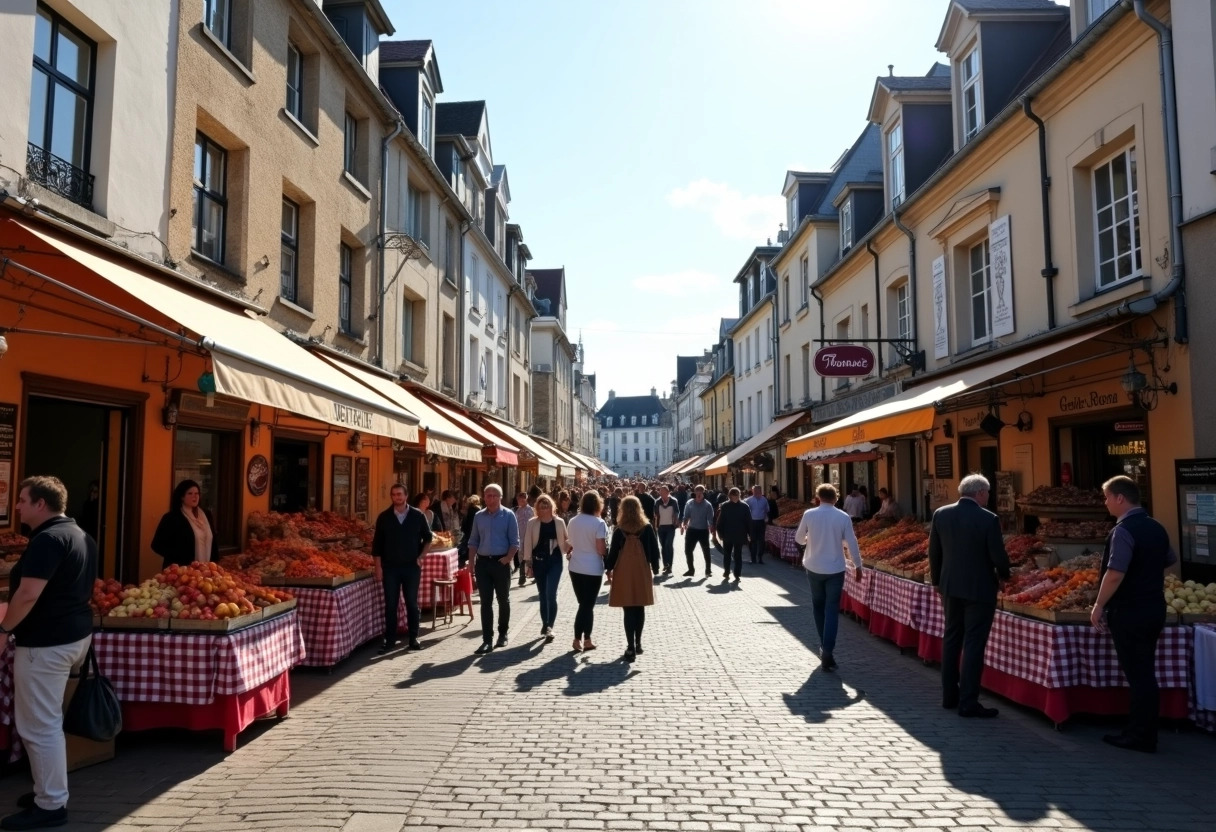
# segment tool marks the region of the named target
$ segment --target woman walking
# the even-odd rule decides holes
[[[555,638],[552,629],[557,612],[557,592],[563,566],[562,556],[568,549],[568,543],[566,523],[561,517],[555,516],[553,501],[548,495],[543,494],[536,499],[535,508],[536,516],[528,521],[523,534],[521,550],[527,574],[533,576],[538,587],[541,621],[541,633],[547,643]]]
[[[574,652],[592,650],[597,647],[590,638],[594,621],[594,609],[602,583],[606,550],[607,527],[600,517],[603,505],[600,495],[593,491],[588,491],[582,498],[579,515],[571,520],[567,528],[569,552],[568,557],[571,583],[578,602],[578,609],[575,619],[573,648]]]
[[[633,662],[638,654],[643,653],[641,638],[645,619],[645,607],[654,604],[653,579],[660,572],[660,550],[656,532],[645,516],[640,500],[630,495],[622,501],[609,552],[605,560],[605,567],[613,576],[609,597],[610,606],[623,608],[627,648],[623,657],[625,662]]]

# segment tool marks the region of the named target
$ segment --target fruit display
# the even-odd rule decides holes
[[[1165,599],[1168,611],[1190,615],[1216,615],[1216,583],[1202,584],[1192,580],[1182,581],[1174,575],[1167,575],[1165,579]]]
[[[777,500],[778,516],[772,521],[772,525],[788,528],[797,528],[805,511],[813,506],[787,497],[782,497]]]
[[[1080,540],[1103,540],[1114,526],[1114,520],[1051,520],[1041,523],[1037,532],[1041,537],[1053,539]]]
[[[254,539],[249,542],[246,552],[221,558],[220,565],[227,569],[239,572],[254,583],[295,578],[331,578],[342,577],[372,569],[374,564],[371,556],[358,551],[326,547],[311,540],[296,537],[291,539],[277,538]]]
[[[139,618],[213,621],[253,614],[264,608],[290,600],[292,596],[286,591],[256,586],[212,563],[193,563],[183,566],[173,565],[138,585],[123,585],[112,579],[95,581],[91,604],[95,613],[105,619]]]
[[[894,524],[871,520],[857,524],[855,529],[863,560],[874,565],[881,565],[884,570],[919,580],[928,572],[928,529],[911,517],[907,517]]]
[[[1012,567],[1035,562],[1035,555],[1051,553],[1051,549],[1047,547],[1044,540],[1040,536],[1023,534],[1012,536],[1005,540],[1006,551]]]
[[[23,550],[28,544],[28,538],[16,532],[5,532],[0,534],[0,549],[7,550],[12,549]]]
[[[283,513],[273,512],[255,512],[249,515],[249,533],[252,540],[280,540],[303,539],[321,542],[343,542],[346,548],[352,548],[356,540],[365,548],[370,547],[372,539],[372,529],[356,519],[332,512],[312,512]]]
[[[1076,613],[1087,612],[1096,600],[1098,588],[1098,569],[1095,557],[1085,557],[1067,561],[1059,566],[1046,569],[1025,568],[1015,571],[1000,596],[1002,601],[1017,605],[1024,605],[1038,610]]]
[[[0,577],[8,575],[21,557],[21,552],[14,552],[4,555],[0,562]]]
[[[1040,486],[1022,498],[1019,502],[1037,507],[1080,508],[1091,508],[1100,509],[1104,507],[1104,498],[1102,492],[1097,489],[1081,489],[1070,486]]]

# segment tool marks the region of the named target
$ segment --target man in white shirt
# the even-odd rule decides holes
[[[820,657],[824,671],[834,670],[837,666],[833,654],[837,630],[840,600],[847,567],[843,548],[847,544],[854,563],[854,578],[859,581],[864,573],[857,539],[850,516],[835,506],[838,495],[836,487],[824,483],[815,490],[821,505],[805,512],[795,535],[796,542],[805,546],[803,565],[807,572],[812,594],[813,618],[821,645]]]
[[[845,499],[843,507],[845,512],[851,518],[855,520],[859,520],[863,518],[866,506],[866,501],[855,484],[849,494]]]

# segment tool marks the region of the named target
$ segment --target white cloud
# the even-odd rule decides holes
[[[676,188],[667,195],[667,200],[673,207],[694,209],[709,214],[717,229],[727,237],[757,243],[775,236],[779,225],[785,219],[785,202],[779,195],[746,195],[724,183],[716,182],[703,178],[694,181],[682,188]]]

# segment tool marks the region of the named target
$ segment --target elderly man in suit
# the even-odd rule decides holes
[[[997,717],[998,709],[981,706],[978,699],[986,645],[994,617],[999,586],[1010,577],[1010,564],[1004,545],[998,516],[982,507],[988,502],[990,484],[982,475],[972,474],[963,478],[958,487],[960,498],[956,503],[939,508],[934,514],[930,531],[929,552],[931,580],[942,598],[945,617],[942,663],[943,707],[958,710],[959,716],[986,718]]]

